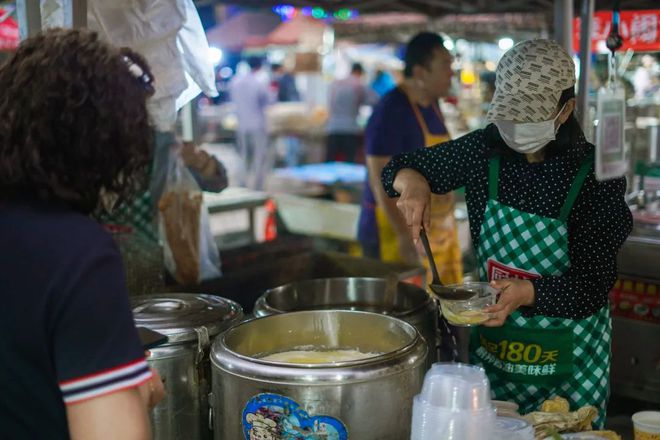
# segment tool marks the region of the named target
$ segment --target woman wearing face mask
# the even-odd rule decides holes
[[[465,185],[472,237],[476,248],[482,280],[488,280],[501,292],[497,304],[489,308],[491,319],[472,332],[470,360],[486,369],[495,398],[518,402],[522,413],[538,410],[542,401],[555,395],[567,397],[573,410],[585,405],[594,405],[600,410],[596,425],[602,428],[608,395],[611,327],[607,295],[617,277],[616,254],[632,228],[632,216],[624,200],[625,179],[596,182],[593,171],[593,146],[587,142],[573,114],[575,75],[572,58],[558,44],[547,40],[531,40],[520,43],[504,54],[497,67],[495,94],[487,117],[493,124],[436,148],[422,149],[394,157],[383,170],[382,180],[389,197],[399,197],[397,204],[417,240],[421,226],[428,227],[433,220],[428,209],[431,193],[445,193]]]

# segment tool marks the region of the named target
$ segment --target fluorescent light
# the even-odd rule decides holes
[[[209,61],[211,61],[214,66],[219,64],[221,61],[223,57],[223,51],[220,49],[216,47],[211,46],[210,48],[209,46],[208,53]]]
[[[498,44],[499,48],[504,51],[508,50],[513,47],[514,43],[513,39],[506,37],[504,38],[499,39]]]
[[[455,47],[457,52],[463,54],[464,54],[469,51],[470,47],[470,45],[466,40],[462,39],[458,39],[455,43]]]

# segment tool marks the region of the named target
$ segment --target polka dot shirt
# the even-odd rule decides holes
[[[607,303],[609,291],[617,278],[616,254],[632,229],[632,215],[624,200],[625,190],[625,178],[601,182],[596,181],[592,170],[587,178],[568,218],[570,269],[562,276],[543,277],[532,281],[535,288],[535,305],[525,313],[576,319],[585,318],[597,312]],[[476,248],[480,242],[479,234],[488,197],[488,168],[490,155],[485,139],[485,130],[478,130],[434,148],[424,148],[393,157],[383,170],[382,181],[386,192],[391,198],[399,195],[392,187],[397,171],[404,168],[413,168],[426,177],[434,193],[447,193],[465,185],[471,235]],[[594,147],[582,139],[563,154],[537,163],[528,163],[523,155],[511,154],[501,160],[498,201],[512,208],[546,217],[557,218],[573,181],[585,157]]]

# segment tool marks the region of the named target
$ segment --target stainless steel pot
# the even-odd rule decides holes
[[[438,311],[436,302],[425,290],[408,283],[398,282],[393,293],[388,292],[387,279],[347,277],[349,278],[328,278],[302,281],[288,284],[268,290],[255,302],[254,313],[257,317],[280,313],[307,310],[338,309],[367,311],[394,316],[415,326],[429,346],[428,364],[429,366],[437,360],[437,331]]]
[[[213,388],[211,401],[215,427],[214,440],[265,439],[285,439],[292,432],[305,432],[304,439],[400,440],[409,438],[413,396],[420,391],[425,370],[428,347],[413,326],[396,318],[374,313],[332,310],[328,311],[307,311],[274,315],[243,322],[221,334],[214,342],[211,353]],[[268,361],[260,358],[266,354],[291,350],[299,347],[352,348],[365,353],[381,353],[367,359],[325,364],[294,364]]]
[[[241,321],[243,314],[241,307],[235,302],[211,295],[175,293],[139,296],[130,298],[136,325],[153,329],[168,336],[168,343],[151,349],[148,362],[162,377],[166,390],[166,398],[151,411],[151,419],[154,438],[160,440],[172,440],[209,439],[212,435],[208,425],[208,397],[210,390],[210,365],[209,360],[210,342],[214,336],[232,325]]]

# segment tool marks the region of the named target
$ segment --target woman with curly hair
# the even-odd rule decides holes
[[[143,59],[131,50],[113,48],[88,31],[54,29],[24,41],[0,69],[0,250],[0,294],[3,304],[0,333],[0,438],[32,438],[140,439],[150,437],[146,403],[158,399],[162,390],[146,363],[132,319],[120,255],[110,235],[88,215],[100,205],[103,194],[129,199],[139,188],[150,162],[151,131],[145,101],[153,92],[151,75]]]

